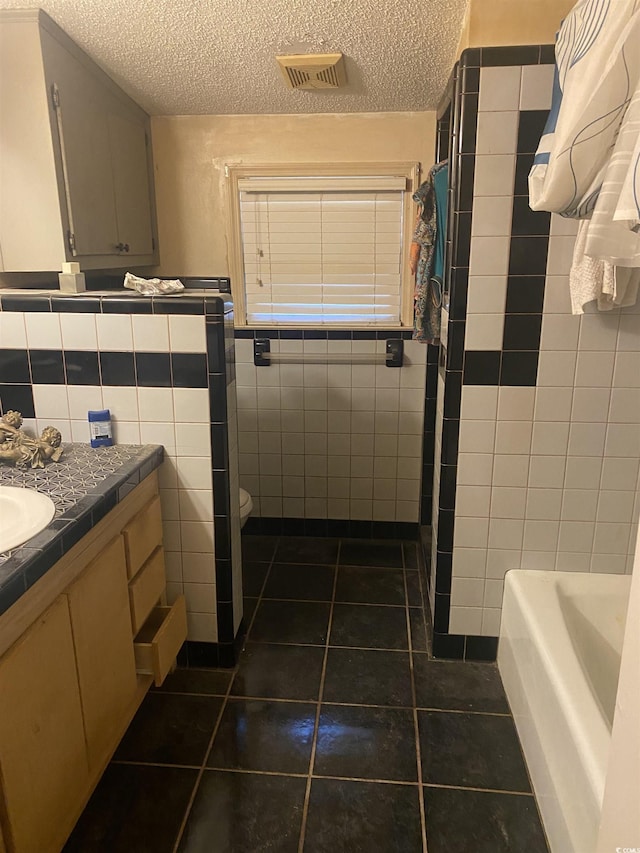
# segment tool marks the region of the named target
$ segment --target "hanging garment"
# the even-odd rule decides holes
[[[444,236],[445,232],[448,171],[445,164],[439,164],[429,172],[426,179],[412,197],[421,208],[416,222],[411,249],[411,269],[415,276],[414,307],[414,326],[413,339],[426,343],[435,344],[440,340],[440,317],[442,301],[442,279],[444,264]]]
[[[599,310],[634,304],[637,298],[640,255],[640,0],[579,0],[562,25],[556,42],[556,69],[551,111],[529,177],[530,203],[533,210],[546,210],[582,220],[574,253],[570,282],[573,314],[580,314],[587,302],[596,300]]]
[[[593,211],[627,107],[640,80],[640,0],[580,0],[564,21],[558,35],[556,45],[556,67],[552,106],[529,178],[530,202],[532,209],[556,212],[572,218],[585,218]]]
[[[603,311],[610,310],[616,307],[626,307],[636,303],[640,278],[640,268],[621,267],[585,254],[585,247],[587,239],[589,220],[584,220],[579,224],[569,279],[572,313],[576,315],[583,314],[585,305],[593,301],[597,301],[598,310]]]

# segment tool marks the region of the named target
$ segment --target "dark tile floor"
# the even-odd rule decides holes
[[[68,853],[207,853],[427,853],[455,853],[546,853],[547,847],[513,723],[495,664],[430,661],[427,651],[422,578],[416,544],[281,537],[246,537],[242,545],[245,557],[245,618],[250,628],[239,665],[234,671],[178,670],[147,697],[65,848]]]

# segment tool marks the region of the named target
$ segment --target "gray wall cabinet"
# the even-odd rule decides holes
[[[149,117],[41,10],[3,10],[0,16],[0,269],[9,272],[56,271],[64,261],[77,260],[83,269],[113,269],[153,264],[158,262]]]

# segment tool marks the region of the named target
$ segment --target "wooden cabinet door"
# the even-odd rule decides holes
[[[79,807],[86,795],[89,774],[73,643],[67,598],[61,595],[54,603],[0,660],[0,770],[4,811],[8,815],[9,833],[6,837],[8,846],[17,853],[58,853],[71,829]]]
[[[123,721],[135,698],[137,682],[129,604],[128,586],[123,539],[119,534],[89,566],[67,591],[76,656],[90,767],[94,768],[102,763],[115,747],[122,733]]]

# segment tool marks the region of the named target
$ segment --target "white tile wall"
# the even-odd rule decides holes
[[[414,341],[404,341],[405,365],[401,370],[366,364],[287,364],[256,369],[253,365],[253,341],[241,339],[236,341],[238,415],[241,485],[253,495],[255,515],[418,522],[419,510],[426,355],[426,346]],[[272,351],[279,347],[286,352],[350,353],[384,351],[384,341],[292,341],[271,341]]]
[[[552,216],[537,388],[464,386],[462,393],[450,622],[450,633],[498,636],[503,577],[510,568],[571,571],[630,572],[640,505],[640,306],[604,313],[589,311],[579,318],[571,315],[567,276],[576,232],[575,223]],[[500,349],[507,280],[506,272],[518,109],[548,109],[553,75],[552,66],[482,69],[465,349]],[[436,437],[436,461],[441,449]]]
[[[110,408],[116,443],[159,443],[165,447],[165,461],[160,470],[161,497],[164,516],[164,541],[168,579],[167,594],[169,602],[184,591],[187,601],[190,639],[213,642],[217,639],[213,518],[212,464],[209,419],[209,395],[207,389],[45,385],[33,385],[35,419],[31,427],[39,431],[48,424],[58,426],[65,440],[89,442],[87,410]],[[135,347],[147,351],[206,352],[205,317],[76,314],[0,312],[0,347],[120,351],[130,351]],[[237,454],[237,432],[234,418],[230,418],[230,448]],[[239,542],[234,541],[235,561],[240,566]],[[235,490],[236,519],[239,513],[236,478]],[[234,583],[240,590],[240,608],[236,625],[241,619],[241,583]]]

